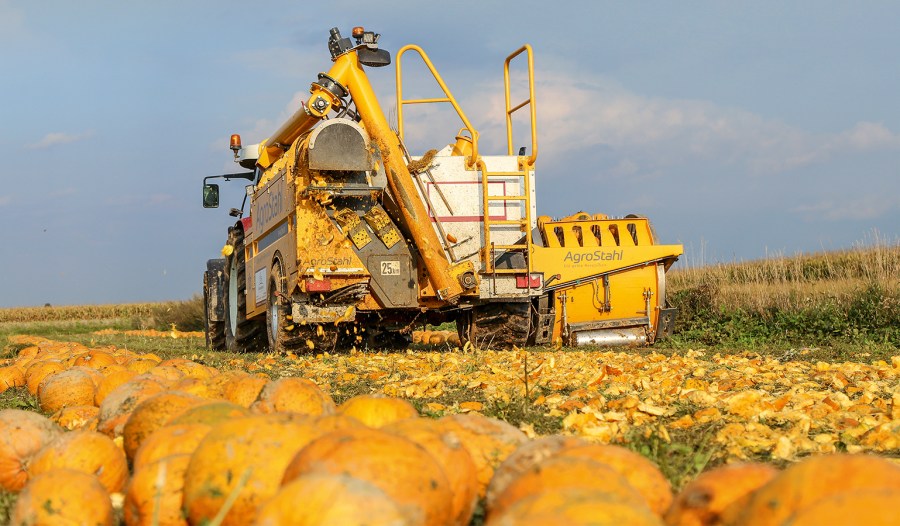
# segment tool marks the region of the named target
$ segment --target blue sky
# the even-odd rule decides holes
[[[502,60],[526,41],[535,48],[539,144],[538,213],[560,217],[578,211],[648,215],[663,243],[684,243],[690,262],[732,261],[847,247],[879,236],[896,242],[900,220],[900,32],[900,4],[889,2],[515,2],[330,2],[327,13],[300,2],[170,2],[33,2],[0,0],[0,145],[3,151],[0,220],[6,226],[0,264],[0,306],[135,302],[188,298],[199,291],[206,258],[216,257],[225,239],[228,206],[240,206],[241,183],[223,184],[223,209],[205,210],[200,207],[201,177],[235,170],[227,146],[230,133],[241,133],[246,144],[263,139],[294,111],[318,72],[330,68],[326,45],[328,28],[363,25],[382,34],[381,46],[393,52],[409,42],[423,46],[489,146],[502,144]],[[423,131],[412,141],[414,150],[451,143],[457,124]],[[393,67],[369,72],[386,112],[394,105]],[[427,90],[424,84],[410,77],[410,89]]]

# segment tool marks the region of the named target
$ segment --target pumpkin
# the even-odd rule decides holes
[[[317,418],[287,413],[259,415],[228,420],[214,427],[200,442],[192,455],[185,477],[184,496],[184,508],[189,521],[194,524],[213,519],[232,494],[234,499],[232,506],[224,517],[223,526],[251,524],[258,506],[277,492],[285,469],[297,452],[314,439],[332,430],[362,425],[350,418],[333,416]]]
[[[126,368],[139,374],[143,374],[146,373],[156,366],[158,362],[153,360],[142,357],[133,357],[126,360],[122,363]]]
[[[503,513],[489,516],[484,526],[540,526],[553,525],[582,526],[663,526],[663,522],[644,505],[635,505],[631,499],[622,500],[615,494],[578,487],[566,487],[525,497],[514,504]]]
[[[19,495],[10,517],[10,524],[14,526],[86,524],[93,526],[113,526],[113,510],[109,494],[95,476],[79,471],[68,469],[56,469],[35,477],[27,484]]]
[[[726,510],[743,508],[753,491],[768,482],[778,474],[778,470],[770,465],[754,462],[724,465],[702,473],[683,487],[665,515],[666,524],[672,526],[711,526],[721,524],[732,514]]]
[[[552,492],[564,488],[579,488],[606,493],[618,501],[625,502],[635,507],[648,507],[642,495],[628,483],[627,479],[611,467],[599,462],[585,458],[554,456],[539,464],[532,467],[508,484],[504,491],[497,496],[491,507],[487,509],[489,517],[502,514],[514,504],[524,498],[546,492]]]
[[[831,524],[842,524],[847,525],[858,524],[868,526],[900,526],[900,514],[897,510],[897,505],[900,500],[900,491],[895,490],[867,490],[842,493],[817,501],[795,515],[783,524],[787,526],[819,526]]]
[[[185,358],[172,358],[160,362],[157,366],[164,367],[172,367],[180,371],[186,377],[201,379],[210,378],[218,372],[214,369]]]
[[[79,368],[74,368],[48,375],[40,384],[37,395],[40,407],[45,413],[53,413],[67,406],[93,405],[94,401],[96,388],[93,378],[87,373]]]
[[[639,454],[620,446],[600,444],[593,444],[580,447],[562,449],[557,455],[594,460],[610,467],[625,477],[629,484],[642,494],[651,510],[658,515],[662,516],[670,506],[673,499],[671,485],[655,464]]]
[[[486,491],[486,504],[488,508],[492,507],[498,495],[502,493],[513,480],[530,469],[564,449],[588,444],[583,440],[574,436],[551,435],[532,440],[525,443],[513,451],[496,469]]]
[[[30,394],[36,396],[40,384],[48,375],[64,371],[67,367],[61,360],[47,360],[35,361],[31,363],[25,371],[26,385]]]
[[[315,473],[336,474],[346,474],[377,486],[395,501],[411,524],[442,526],[451,523],[451,507],[452,495],[448,480],[438,462],[421,446],[407,439],[379,429],[360,427],[331,432],[311,442],[296,454],[284,471],[283,483],[287,484],[302,475]]]
[[[56,423],[62,428],[70,431],[75,430],[96,430],[98,421],[99,408],[91,405],[82,405],[80,406],[68,406],[61,409],[51,416],[50,420]]]
[[[381,429],[413,441],[427,450],[441,466],[448,481],[452,494],[452,524],[465,526],[470,523],[477,502],[478,490],[475,465],[469,453],[454,434],[442,432],[436,421],[428,418],[415,417],[390,424]]]
[[[62,432],[61,428],[47,418],[33,412],[15,409],[0,410],[0,487],[7,491],[15,492],[20,490],[27,482],[29,475],[26,469],[33,456]]]
[[[798,514],[815,502],[838,494],[866,490],[900,490],[900,468],[879,457],[867,455],[833,454],[809,457],[788,467],[766,484],[760,487],[752,496],[737,518],[736,523],[740,525],[780,525],[793,515]]]
[[[156,366],[148,370],[145,374],[149,375],[160,380],[165,385],[170,386],[172,385],[186,376],[181,370],[175,367],[169,366],[156,365]]]
[[[476,466],[476,475],[479,486],[479,496],[484,496],[496,468],[517,448],[528,441],[527,437],[522,431],[507,423],[497,419],[473,413],[444,416],[437,421],[442,431],[451,432],[458,438],[469,452]]]
[[[74,360],[73,365],[78,366],[84,366],[96,369],[101,369],[102,367],[116,363],[116,358],[108,352],[101,350],[91,350],[82,354],[78,358]]]
[[[149,397],[136,406],[123,427],[123,443],[125,452],[129,459],[133,459],[136,452],[142,441],[156,430],[162,427],[174,417],[180,414],[189,408],[209,402],[205,399],[176,391],[167,391]]]
[[[249,408],[259,395],[259,394],[268,381],[265,377],[248,375],[246,376],[233,376],[223,387],[223,397],[230,402]]]
[[[212,429],[211,425],[195,423],[191,424],[167,425],[157,430],[145,439],[137,450],[132,460],[132,468],[136,471],[163,458],[175,455],[187,455],[192,454],[201,441]]]
[[[26,381],[24,372],[19,368],[14,365],[4,367],[0,367],[0,393],[5,392],[7,389],[24,386]]]
[[[409,418],[419,416],[418,411],[408,401],[398,398],[379,394],[369,395],[356,395],[341,404],[338,408],[338,413],[355,418],[368,426],[376,428],[381,427],[390,423]]]
[[[104,371],[104,378],[99,382],[95,393],[94,404],[99,407],[108,395],[111,392],[121,385],[135,377],[138,373],[129,369],[124,368],[120,369],[113,369],[108,371]]]
[[[163,391],[164,387],[160,382],[153,378],[139,375],[129,380],[110,391],[99,406],[100,412],[98,418],[98,431],[113,437],[121,436],[124,426],[135,406],[144,400]]]
[[[347,525],[390,526],[405,526],[411,524],[402,513],[399,505],[384,492],[372,483],[356,478],[349,474],[310,473],[302,475],[281,487],[275,495],[260,507],[254,526],[279,526],[289,524],[293,526]]]
[[[190,460],[190,455],[179,454],[161,458],[151,463],[136,467],[134,475],[129,482],[125,492],[123,509],[126,526],[149,526],[153,525],[184,526],[188,524],[182,514],[184,475]]]
[[[310,380],[299,378],[287,377],[266,383],[257,399],[250,407],[253,411],[261,413],[290,412],[312,415],[334,414],[336,409],[335,404],[331,397]]]
[[[202,424],[213,426],[225,421],[248,416],[252,414],[250,410],[246,408],[230,402],[220,401],[222,402],[210,402],[191,407],[169,420],[168,425],[195,424]]]
[[[60,434],[35,455],[28,468],[30,475],[35,476],[60,468],[72,469],[96,476],[109,493],[115,493],[122,490],[128,475],[127,461],[124,454],[110,437],[94,431],[73,431]]]

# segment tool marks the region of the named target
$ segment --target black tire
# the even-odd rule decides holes
[[[231,244],[233,248],[232,254],[226,258],[225,271],[225,338],[226,350],[230,352],[258,352],[263,351],[265,346],[264,323],[258,320],[246,318],[246,270],[244,248],[244,232],[239,228],[234,228],[230,237]]]
[[[210,287],[216,285],[209,283],[210,271],[221,272],[222,268],[208,270],[204,275],[203,291],[204,311],[204,324],[207,350],[220,352],[226,350],[225,335],[225,321],[212,321],[210,318],[209,307]]]
[[[475,307],[468,316],[457,321],[457,328],[462,345],[469,340],[474,345],[498,349],[509,348],[514,345],[524,347],[533,343],[533,336],[530,303],[524,302],[508,303],[489,303]]]
[[[288,315],[286,295],[286,284],[280,262],[276,261],[271,270],[267,294],[266,325],[269,352],[280,353],[286,351],[288,339],[285,328],[288,324],[287,315]]]

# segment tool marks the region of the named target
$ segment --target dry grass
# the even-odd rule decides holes
[[[760,312],[774,308],[783,310],[815,305],[825,301],[843,303],[865,288],[875,285],[888,293],[900,293],[900,241],[889,242],[877,237],[874,244],[857,246],[850,250],[827,252],[789,257],[778,255],[748,262],[723,263],[701,266],[677,266],[667,274],[671,292],[700,288],[710,289],[714,308],[741,308],[749,311]]]

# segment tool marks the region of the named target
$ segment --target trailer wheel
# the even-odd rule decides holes
[[[287,338],[285,328],[288,324],[286,317],[288,311],[285,305],[286,285],[280,262],[276,261],[271,270],[269,283],[266,316],[266,323],[268,342],[268,347],[270,352],[280,353],[285,351]]]
[[[234,228],[230,240],[233,247],[233,253],[226,259],[225,270],[225,330],[226,350],[230,352],[254,352],[261,351],[264,344],[263,339],[263,323],[257,320],[246,318],[246,275],[244,245],[244,232],[239,228]]]

